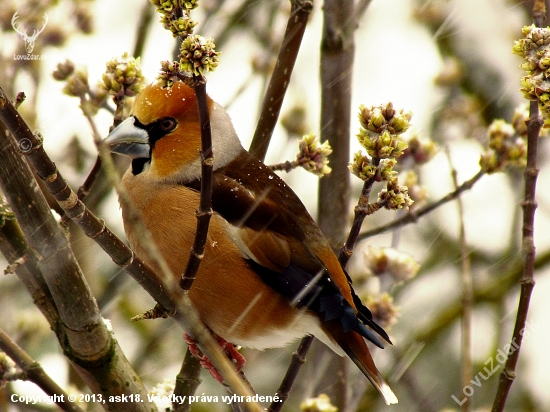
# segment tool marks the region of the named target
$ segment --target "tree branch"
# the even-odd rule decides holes
[[[3,214],[0,218],[0,252],[3,254],[10,265],[15,265],[14,272],[26,288],[34,303],[42,313],[47,320],[53,330],[57,332],[59,325],[59,317],[57,309],[40,269],[38,266],[38,259],[32,252],[16,219],[7,217]],[[4,132],[3,124],[0,122],[0,133]]]
[[[194,394],[201,381],[199,377],[202,367],[199,360],[191,354],[190,350],[188,348],[180,371],[176,377],[176,382],[174,392],[174,396],[188,396]],[[175,412],[189,412],[191,409],[191,404],[183,402],[184,403],[174,402],[173,407]]]
[[[349,224],[350,174],[347,166],[349,162],[350,148],[351,90],[355,48],[353,35],[356,25],[354,10],[354,2],[350,0],[343,1],[327,0],[324,4],[324,15],[323,33],[321,43],[321,108],[320,137],[321,143],[328,140],[333,150],[329,160],[333,171],[319,182],[319,226],[331,245],[335,247],[342,244],[346,236],[346,228]]]
[[[210,123],[206,92],[206,80],[202,77],[194,79],[194,88],[198,107],[201,130],[201,183],[199,207],[196,213],[197,219],[197,226],[194,241],[186,268],[180,280],[180,286],[185,291],[189,291],[194,280],[200,264],[204,256],[204,249],[207,237],[209,224],[212,213],[211,203],[212,191],[212,183],[214,156],[212,146],[211,128]]]
[[[491,412],[503,412],[508,394],[515,377],[516,368],[519,357],[531,296],[535,283],[534,277],[535,263],[534,224],[535,211],[537,206],[536,199],[536,183],[538,174],[537,163],[538,139],[543,122],[539,113],[538,101],[530,101],[530,117],[527,123],[528,136],[527,151],[527,164],[524,175],[525,183],[523,209],[523,244],[524,260],[523,275],[520,281],[521,288],[516,320],[514,327],[511,343],[516,345],[515,350],[509,352],[507,361],[500,376],[499,384]],[[535,0],[534,10],[535,17],[537,12],[542,13],[537,7],[541,7],[545,12],[536,19],[536,25],[540,28],[546,16],[546,10],[544,1]]]
[[[290,392],[301,366],[305,363],[306,359],[305,357],[314,339],[314,336],[309,335],[303,338],[296,352],[294,352],[290,365],[277,391],[277,395],[280,401],[276,402],[272,402],[268,409],[268,412],[279,412],[288,398]]]
[[[136,29],[135,41],[132,56],[137,57],[141,56],[149,33],[151,28],[151,24],[153,20],[155,13],[153,8],[149,1],[143,4],[142,9],[140,13],[137,30]]]
[[[355,50],[354,33],[357,26],[357,18],[354,0],[325,0],[323,7],[323,27],[321,43],[320,72],[321,96],[320,142],[328,141],[333,150],[330,156],[332,172],[320,180],[318,196],[318,222],[321,230],[328,240],[330,245],[335,248],[344,242],[349,222],[349,203],[351,195],[350,174],[347,166],[350,159],[350,130],[352,87],[352,79]],[[341,410],[345,410],[347,402],[347,382],[346,361],[342,358],[334,358],[337,363],[335,373],[341,373],[341,377],[334,386],[332,399],[334,404]]]
[[[308,0],[291,0],[291,10],[285,33],[275,68],[273,72],[266,92],[264,98],[259,120],[249,149],[250,153],[262,161],[265,158],[272,134],[276,124],[287,88],[290,82],[290,79],[305,30],[308,18],[313,8],[313,3]]]
[[[472,301],[474,306],[483,303],[492,303],[499,302],[516,287],[518,282],[522,277],[523,265],[515,265],[504,274],[492,281],[477,287],[473,290]],[[410,340],[400,346],[407,348],[414,344],[414,342],[422,342],[428,345],[436,342],[441,333],[461,316],[462,310],[462,304],[459,299],[438,311],[437,316],[431,320],[426,327],[420,328]],[[535,262],[535,269],[543,267],[550,263],[550,252],[548,251],[542,254],[539,254]]]
[[[78,412],[84,412],[79,406],[73,402],[69,401],[68,396],[64,390],[56,384],[37,362],[32,359],[16,342],[12,340],[4,330],[0,327],[0,348],[21,368],[26,375],[28,379],[42,389],[47,395],[52,397],[55,402],[63,411]]]

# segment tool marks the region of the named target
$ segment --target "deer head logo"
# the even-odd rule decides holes
[[[48,16],[44,12],[44,22],[42,28],[38,30],[35,29],[31,36],[28,35],[27,30],[21,32],[18,27],[17,20],[19,16],[17,11],[13,16],[11,23],[14,30],[21,36],[25,43],[25,47],[28,54],[32,53],[35,45],[35,42],[39,34],[43,31],[45,27],[48,22]]]

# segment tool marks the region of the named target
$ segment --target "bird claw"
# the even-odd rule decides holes
[[[198,359],[202,367],[208,371],[214,379],[220,383],[224,384],[224,378],[218,371],[206,356],[201,353],[194,340],[186,333],[184,333],[184,338],[192,355],[197,359]],[[246,362],[246,360],[242,354],[238,351],[235,345],[218,336],[215,336],[218,344],[220,347],[226,354],[235,367],[237,372],[241,372]]]

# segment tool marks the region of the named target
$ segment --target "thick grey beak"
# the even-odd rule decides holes
[[[105,138],[104,142],[109,148],[111,152],[127,156],[133,159],[144,158],[149,158],[150,154],[149,137],[147,131],[139,127],[135,126],[135,117],[131,116],[118,126]]]

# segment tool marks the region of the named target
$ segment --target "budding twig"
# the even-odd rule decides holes
[[[537,177],[538,175],[537,162],[538,140],[543,121],[540,116],[538,102],[530,101],[530,118],[527,124],[528,130],[527,163],[524,176],[525,182],[523,209],[523,236],[524,260],[523,275],[520,281],[521,288],[516,320],[512,337],[512,341],[517,345],[517,349],[509,355],[500,377],[499,384],[491,412],[503,412],[508,394],[515,377],[515,372],[518,360],[528,313],[531,295],[535,284],[534,276],[535,262],[534,227],[534,220],[537,204],[535,198]],[[535,5],[535,12],[539,6],[545,8],[544,2],[536,0]],[[539,15],[537,25],[543,24]]]

